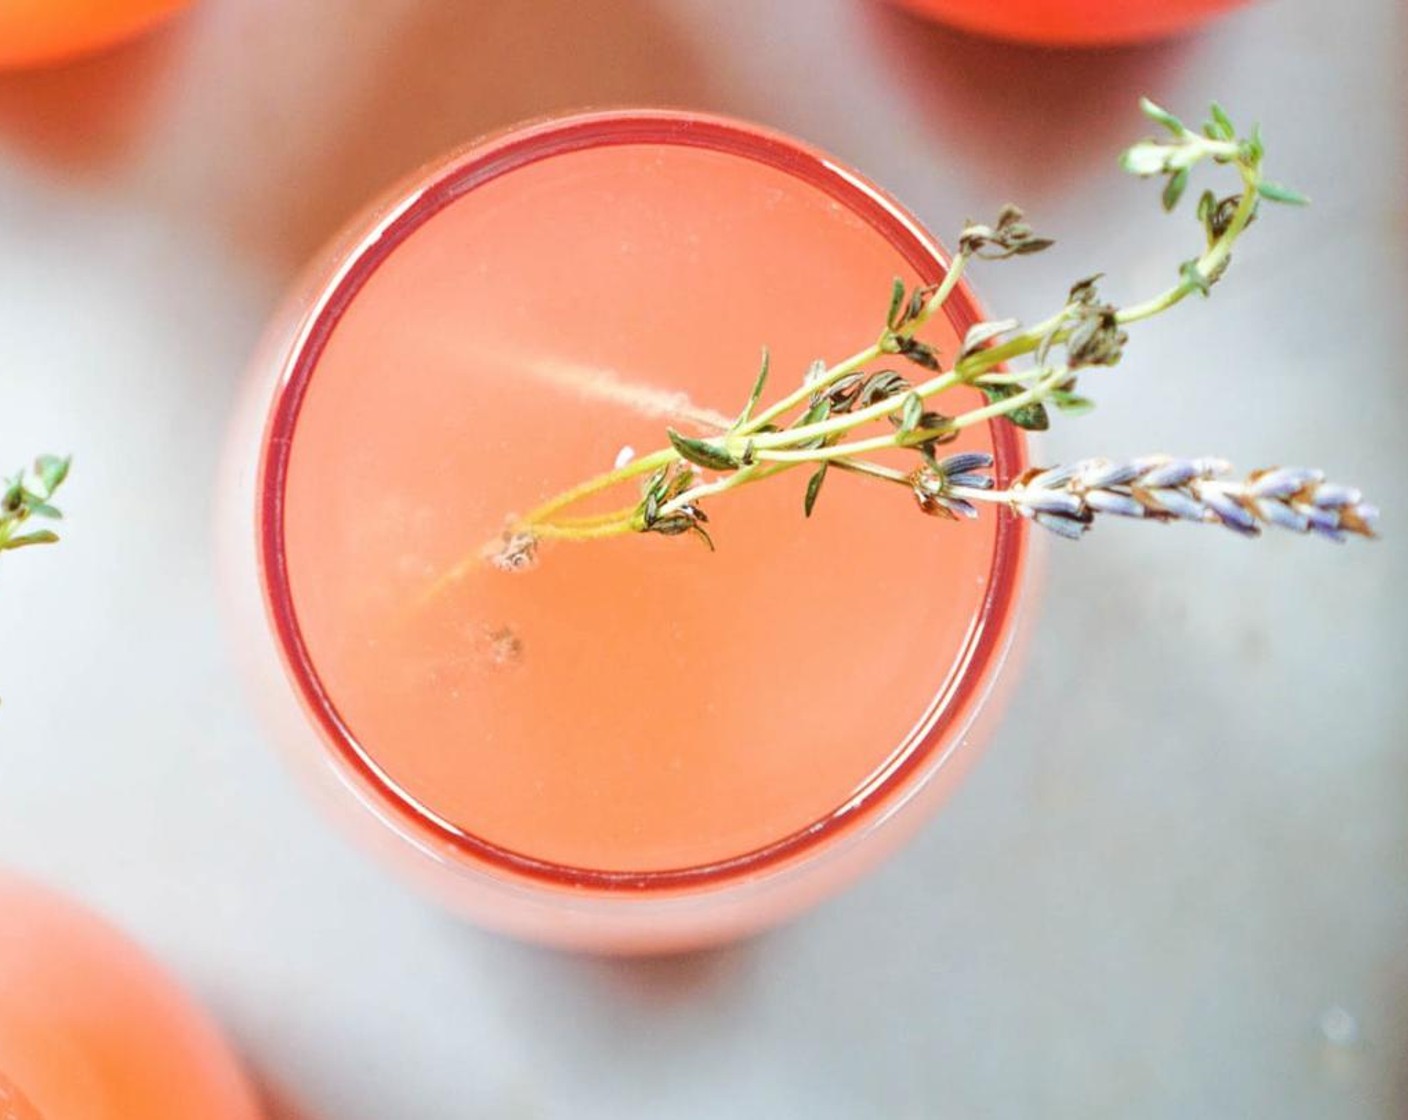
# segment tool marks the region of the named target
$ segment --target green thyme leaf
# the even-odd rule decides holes
[[[19,534],[18,529],[34,517],[58,521],[62,516],[61,511],[49,501],[68,475],[70,459],[44,454],[35,460],[32,470],[32,481],[27,483],[24,469],[5,482],[0,495],[0,552],[37,545],[54,543],[60,538],[50,530],[36,530]]]
[[[1249,162],[1256,166],[1264,158],[1265,148],[1259,124],[1254,124],[1245,145],[1245,149]]]
[[[911,391],[906,395],[901,409],[899,429],[902,435],[913,431],[918,427],[923,415],[923,399],[916,393]]]
[[[670,474],[670,467],[667,465],[659,468],[652,472],[647,478],[643,484],[642,488],[643,492],[648,492],[662,488]]]
[[[670,514],[649,522],[649,530],[665,536],[676,536],[690,531],[694,526],[694,520],[686,515],[682,514]]]
[[[740,428],[747,423],[762,395],[768,377],[770,365],[770,350],[764,345],[760,368],[745,406],[734,425],[735,429]]]
[[[796,426],[801,427],[820,422],[829,418],[833,407],[830,398],[822,397],[811,404],[798,420]]]
[[[930,431],[939,433],[917,445],[921,451],[927,449],[931,450],[939,444],[951,442],[957,438],[960,432],[951,428],[952,418],[942,413],[935,411],[926,411],[921,415],[918,427],[925,431]]]
[[[685,436],[673,429],[667,429],[668,438],[676,451],[686,460],[699,466],[714,470],[724,471],[737,469],[739,464],[731,455],[716,444],[700,439]]]
[[[825,397],[831,404],[833,414],[849,412],[854,405],[865,382],[865,376],[860,373],[852,373],[841,378],[829,386],[825,393]]]
[[[962,343],[959,357],[964,358],[982,349],[990,342],[1004,334],[1017,329],[1021,324],[1016,318],[996,321],[987,321],[975,323],[966,332]]]
[[[1025,430],[1032,431],[1046,431],[1049,427],[1049,420],[1047,411],[1041,402],[1032,402],[1016,409],[1007,415],[1008,420]]]
[[[16,549],[29,546],[55,543],[60,539],[54,532],[47,530],[39,530],[9,538],[5,545],[6,549]]]
[[[1056,390],[1050,394],[1050,400],[1056,408],[1064,413],[1072,415],[1081,415],[1094,409],[1095,403],[1090,399],[1065,390]]]
[[[906,323],[919,317],[928,301],[937,290],[938,285],[927,285],[922,287],[916,287],[911,294],[908,305],[903,315],[903,321]]]
[[[1046,431],[1049,426],[1049,418],[1046,410],[1040,401],[1026,403],[1005,414],[1006,419],[1027,431]],[[980,384],[979,387],[990,403],[997,403],[1015,396],[1024,391],[1019,386],[1010,384]]]
[[[695,472],[692,466],[682,463],[675,466],[662,490],[662,500],[667,501],[674,499],[695,484]]]
[[[959,236],[959,255],[977,257],[987,260],[999,260],[1042,251],[1055,243],[1052,239],[1036,236],[1020,208],[1008,203],[1001,209],[995,226],[969,222]]]
[[[1214,101],[1211,105],[1210,110],[1211,117],[1210,128],[1205,131],[1210,138],[1228,141],[1234,140],[1237,134],[1235,126],[1226,112],[1218,102]]]
[[[910,388],[910,383],[894,370],[882,370],[870,376],[859,394],[856,404],[861,410]]]
[[[891,298],[887,318],[887,323],[891,330],[896,330],[902,325],[903,311],[906,294],[906,286],[901,278],[895,277],[892,282]]]
[[[938,372],[941,366],[938,352],[930,345],[914,338],[900,338],[898,342],[897,350],[902,355],[923,368],[933,372]]]
[[[812,514],[815,504],[828,470],[829,463],[824,461],[811,476],[807,485],[804,500],[804,515],[809,518]]]
[[[1258,194],[1267,200],[1285,204],[1303,206],[1309,204],[1310,200],[1304,195],[1289,186],[1270,181],[1264,180],[1257,184]]]
[[[1140,108],[1146,117],[1164,126],[1176,137],[1182,137],[1187,131],[1182,121],[1176,116],[1146,97],[1142,97],[1140,101]]]
[[[1190,171],[1186,167],[1177,171],[1170,176],[1162,194],[1162,201],[1165,211],[1171,212],[1176,206],[1187,186],[1190,176]]]
[[[35,462],[35,472],[45,487],[46,496],[50,496],[67,478],[71,464],[71,457],[59,457],[51,455],[42,455]]]
[[[833,408],[832,401],[827,397],[823,396],[812,403],[808,409],[797,420],[796,427],[803,427],[822,422],[830,418]],[[800,449],[814,449],[823,446],[826,438],[818,436],[805,441],[798,445]]]

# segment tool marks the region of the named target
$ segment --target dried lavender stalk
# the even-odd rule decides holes
[[[1163,521],[1185,520],[1219,525],[1254,538],[1266,524],[1343,543],[1351,535],[1374,538],[1379,512],[1355,489],[1326,481],[1322,471],[1296,467],[1277,467],[1257,470],[1240,479],[1227,477],[1231,469],[1226,460],[1152,455],[1123,461],[1095,458],[1060,466],[1027,470],[1006,489],[998,490],[990,473],[994,459],[984,452],[958,453],[912,473],[909,481],[923,511],[951,518],[976,516],[976,502],[1001,503],[1044,528],[1068,539],[1080,539],[1100,515]]]

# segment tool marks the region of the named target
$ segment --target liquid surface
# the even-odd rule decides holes
[[[286,492],[285,543],[296,617],[320,680],[350,731],[395,784],[440,818],[489,842],[544,861],[599,870],[664,870],[705,865],[771,844],[839,810],[890,764],[951,673],[987,587],[994,519],[960,525],[923,517],[906,491],[832,472],[810,521],[802,516],[802,470],[710,503],[717,553],[688,538],[641,537],[546,546],[534,570],[509,575],[482,566],[427,602],[427,587],[498,534],[507,516],[611,466],[625,447],[642,453],[662,446],[669,412],[614,392],[624,382],[730,415],[743,405],[764,342],[773,350],[772,398],[794,387],[812,358],[840,359],[877,336],[893,276],[914,274],[885,236],[827,194],[759,161],[675,144],[637,144],[559,154],[481,185],[428,220],[381,264],[338,324],[314,374],[295,427]],[[926,335],[951,356],[954,331],[942,322]],[[634,487],[616,493],[606,509],[636,500]],[[984,430],[955,447],[988,446]],[[966,391],[947,410],[976,403]]]
[[[205,1017],[141,951],[96,916],[35,885],[0,873],[0,1120],[257,1120],[257,1107],[230,1054]]]

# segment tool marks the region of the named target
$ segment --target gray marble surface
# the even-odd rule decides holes
[[[162,35],[62,72],[0,78],[0,445],[13,462],[42,447],[77,451],[62,547],[0,563],[0,859],[87,897],[155,949],[218,1015],[286,1117],[327,1120],[511,1117],[1400,1117],[1408,1113],[1408,667],[1408,506],[1399,477],[1407,412],[1404,25],[1397,0],[1267,0],[1194,37],[1146,48],[1070,56],[964,40],[863,0],[368,0],[209,0]],[[688,959],[627,963],[577,959],[510,943],[455,923],[390,880],[323,826],[266,748],[236,685],[218,622],[208,532],[217,449],[243,361],[295,268],[374,190],[453,142],[528,114],[591,103],[687,103],[756,118],[824,145],[893,189],[941,234],[1013,197],[1063,243],[1054,255],[978,274],[979,290],[1005,314],[1037,314],[1072,277],[1105,265],[1110,292],[1132,294],[1162,283],[1197,233],[1113,168],[1143,90],[1191,115],[1211,96],[1265,122],[1277,171],[1318,198],[1311,214],[1268,213],[1215,298],[1141,330],[1122,368],[1090,379],[1101,408],[1051,434],[1049,455],[1226,450],[1244,463],[1311,460],[1371,489],[1383,504],[1388,540],[1367,548],[1116,525],[1076,548],[1053,548],[1032,656],[996,742],[963,791],[904,853],[838,901],[759,941]],[[1353,1039],[1323,1027],[1334,1008],[1353,1017]]]

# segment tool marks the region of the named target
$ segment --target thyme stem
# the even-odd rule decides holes
[[[1019,490],[993,490],[990,479],[976,479],[957,468],[953,480],[939,479],[935,448],[968,427],[1004,419],[1025,428],[1046,428],[1048,404],[1073,412],[1090,406],[1074,393],[1077,377],[1086,367],[1115,365],[1127,338],[1122,328],[1168,311],[1195,291],[1206,295],[1227,268],[1233,248],[1254,218],[1260,198],[1292,203],[1304,202],[1294,191],[1263,179],[1260,131],[1240,138],[1220,106],[1199,132],[1146,100],[1142,111],[1170,132],[1173,139],[1135,143],[1121,158],[1126,170],[1143,177],[1164,176],[1163,206],[1174,209],[1194,167],[1206,161],[1232,165],[1240,181],[1241,193],[1220,200],[1205,190],[1197,206],[1206,239],[1201,253],[1181,265],[1178,282],[1142,301],[1119,307],[1098,300],[1095,277],[1076,283],[1059,310],[1028,328],[1009,321],[975,324],[945,370],[937,351],[917,335],[950,300],[972,258],[997,259],[1041,250],[1051,243],[1034,236],[1015,207],[1005,208],[993,226],[969,224],[941,282],[908,294],[897,280],[885,326],[875,342],[829,366],[817,361],[797,386],[760,411],[754,411],[769,373],[766,357],[746,406],[728,430],[697,438],[669,432],[672,444],[571,487],[509,523],[496,564],[518,568],[541,539],[590,540],[632,532],[695,533],[707,540],[700,503],[803,465],[817,466],[807,490],[806,513],[810,513],[828,467],[912,488],[925,512],[972,515],[970,501],[1018,503]],[[572,505],[637,478],[644,489],[637,504],[603,513],[560,517]],[[951,417],[924,407],[955,387],[967,385],[983,392],[987,402]],[[924,457],[919,468],[908,473],[864,458],[872,452],[916,450]],[[931,375],[914,385],[893,371],[865,372],[890,356],[915,364]],[[893,427],[869,436],[857,430],[887,420]],[[1007,369],[1005,363],[1034,354],[1027,368]],[[976,453],[962,453],[944,462],[963,464]],[[717,473],[701,480],[696,466]],[[1124,494],[1097,500],[1121,504]],[[1047,360],[1058,347],[1063,360]]]
[[[541,528],[552,514],[563,508],[628,480],[650,472],[677,460],[680,456],[672,449],[666,448],[635,459],[624,466],[591,478],[555,496],[516,520],[517,525]]]

